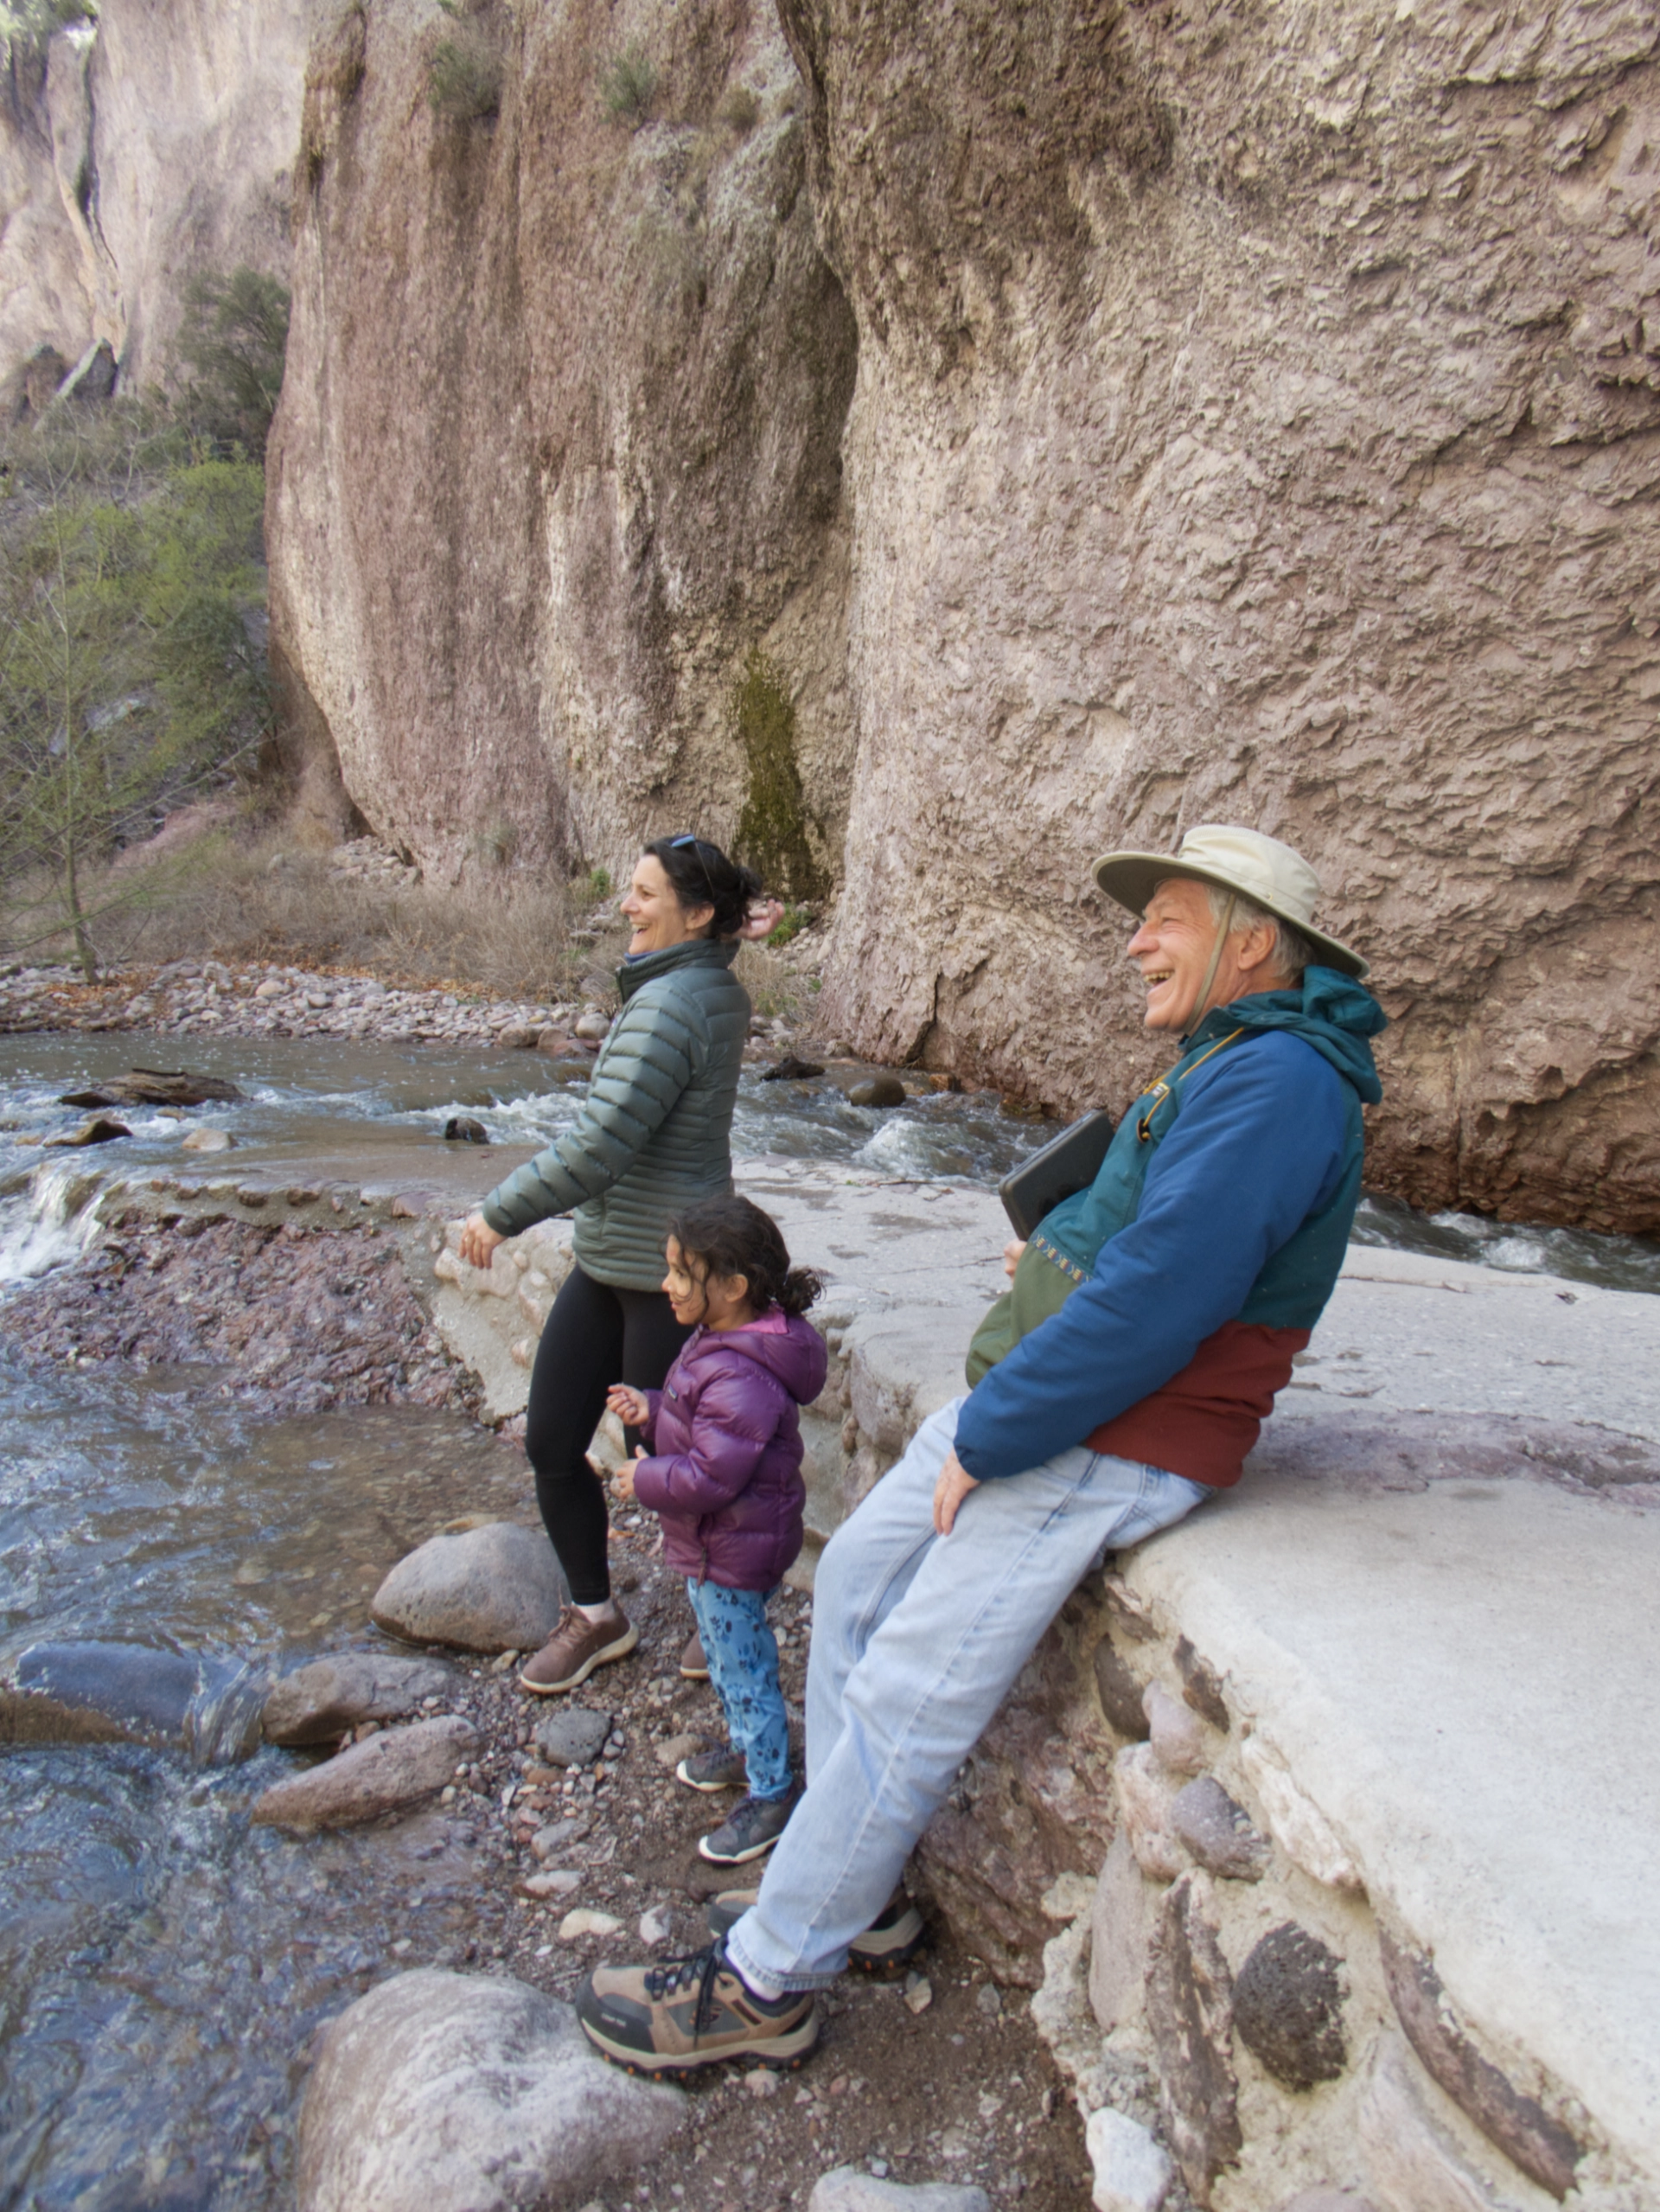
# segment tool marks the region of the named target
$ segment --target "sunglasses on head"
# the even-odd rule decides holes
[[[708,893],[710,904],[714,906],[718,905],[704,850],[704,841],[693,834],[687,833],[669,840],[670,849],[677,850],[688,847],[693,848],[699,864]]]

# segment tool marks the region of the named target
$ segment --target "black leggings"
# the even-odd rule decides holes
[[[676,1322],[666,1293],[613,1288],[596,1282],[577,1267],[559,1291],[541,1336],[531,1383],[525,1445],[535,1474],[539,1507],[576,1604],[599,1605],[609,1600],[608,1516],[603,1487],[585,1456],[604,1410],[607,1389],[619,1380],[640,1390],[659,1389],[692,1327]],[[630,1453],[642,1439],[632,1428],[625,1429]]]

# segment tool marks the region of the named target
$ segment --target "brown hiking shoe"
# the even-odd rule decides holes
[[[927,1932],[920,1913],[901,1885],[867,1930],[852,1939],[849,1948],[849,1965],[867,1974],[884,1979],[894,1976],[906,1966],[924,1942]],[[758,1901],[759,1889],[736,1889],[720,1892],[706,1907],[706,1919],[712,1937],[723,1941],[738,1919]]]
[[[683,1678],[690,1680],[706,1680],[710,1678],[710,1672],[699,1632],[695,1631],[681,1653],[679,1663],[679,1672]]]
[[[554,1633],[519,1674],[520,1685],[537,1696],[569,1691],[584,1683],[597,1667],[627,1656],[639,1643],[638,1630],[618,1611],[613,1618],[596,1624],[571,1605],[565,1606]]]
[[[634,2074],[682,2074],[744,2057],[775,2068],[793,2068],[811,2053],[819,2037],[820,2013],[812,1992],[789,1992],[770,2002],[755,1996],[725,1959],[723,1946],[718,1943],[693,1956],[648,1966],[594,1968],[578,1991],[574,2006],[582,2029],[603,2055]]]

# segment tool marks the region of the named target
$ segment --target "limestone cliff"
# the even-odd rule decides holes
[[[921,37],[909,10],[837,0],[782,0],[810,99],[812,174],[824,243],[859,317],[860,370],[844,449],[854,527],[849,650],[859,745],[827,1016],[868,1049],[979,1071],[1064,1103],[1122,1099],[1147,1061],[1118,956],[1121,924],[1086,891],[1089,857],[1110,845],[1165,847],[1194,821],[1243,819],[1299,843],[1323,873],[1329,922],[1367,948],[1396,1027],[1372,1145],[1374,1179],[1411,1197],[1625,1226],[1660,1227],[1655,706],[1660,690],[1660,262],[1653,259],[1660,18],[1646,5],[1241,4],[960,1]]]
[[[175,364],[175,342],[188,280],[248,265],[273,274],[285,273],[290,177],[316,0],[101,0],[97,21],[58,32],[42,51],[16,42],[0,108],[0,380],[44,345],[71,361],[98,340],[108,342],[129,387],[165,381]]]
[[[314,51],[307,88],[288,373],[270,458],[273,629],[303,705],[332,734],[349,792],[376,826],[445,875],[507,861],[561,867],[571,854],[626,864],[643,832],[693,823],[729,836],[744,806],[793,818],[795,889],[834,868],[852,758],[842,634],[847,539],[838,448],[854,368],[852,318],[814,243],[797,80],[775,20],[759,0],[617,16],[598,3],[444,13],[431,0],[381,0],[345,11]]]

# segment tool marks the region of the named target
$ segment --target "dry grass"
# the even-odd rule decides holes
[[[93,929],[101,963],[107,968],[147,967],[184,957],[350,970],[406,986],[452,988],[542,1002],[558,1001],[598,957],[593,947],[571,944],[571,903],[564,885],[519,884],[504,876],[500,888],[450,892],[409,881],[367,880],[338,873],[325,856],[303,853],[274,840],[251,841],[220,831],[141,866],[113,871],[99,892],[120,900],[104,912]],[[22,951],[22,933],[0,904],[0,950]],[[67,956],[68,938],[35,943],[25,956],[37,962]]]

